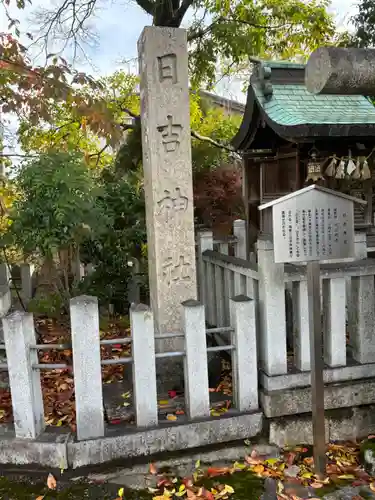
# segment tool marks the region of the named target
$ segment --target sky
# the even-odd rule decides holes
[[[78,61],[77,68],[95,76],[110,74],[117,69],[124,68],[124,61],[130,61],[128,68],[132,73],[137,72],[137,63],[135,59],[137,55],[137,41],[144,26],[152,24],[151,18],[140,9],[134,0],[96,0],[99,9],[93,22],[98,39],[96,44],[85,48],[89,61],[82,59]],[[233,79],[229,80],[224,79],[215,90],[218,95],[245,103],[246,97],[243,91],[245,82]],[[337,25],[345,27],[355,11],[355,0],[332,0],[331,9],[335,15]],[[5,128],[8,132],[5,142],[7,144],[6,151],[19,154],[19,147],[14,134],[17,128],[17,121],[11,118]],[[23,31],[33,31],[33,26],[30,17],[30,7],[24,11],[15,10],[10,13],[20,20],[20,26]],[[32,9],[39,7],[47,8],[57,4],[61,6],[62,0],[32,0]],[[7,31],[7,22],[4,15],[0,13],[0,31]],[[44,54],[43,60],[35,61],[44,64]],[[189,16],[185,22],[189,23]]]
[[[109,74],[120,68],[124,68],[123,61],[130,61],[127,68],[133,72],[137,72],[137,63],[135,59],[137,55],[137,41],[144,26],[151,24],[151,18],[140,9],[134,0],[96,0],[99,8],[93,23],[98,39],[96,45],[85,47],[89,61],[82,59],[78,61],[77,68],[95,76]],[[332,0],[331,8],[335,15],[338,26],[345,26],[355,10],[355,0]],[[243,91],[243,81],[228,80],[223,80],[216,90],[219,95],[242,102],[247,99]],[[13,10],[11,14],[20,20],[20,28],[24,31],[34,32],[30,18],[30,6],[25,11]],[[47,8],[56,5],[61,5],[62,0],[32,0],[32,9],[43,7]],[[0,31],[7,31],[7,21],[1,12],[0,17]],[[10,130],[16,129],[11,119]],[[43,54],[43,60],[38,60],[41,64],[45,63]],[[185,22],[189,22],[188,16]]]
[[[150,17],[143,12],[133,0],[100,0],[103,7],[99,9],[94,22],[98,37],[98,42],[95,46],[85,48],[90,60],[90,64],[81,60],[80,65],[84,70],[97,76],[99,74],[105,75],[110,73],[121,66],[121,61],[134,59],[128,67],[134,71],[137,67],[134,60],[137,54],[137,40],[144,26],[152,23]],[[335,14],[339,25],[344,25],[354,10],[353,0],[332,0],[332,8]],[[61,5],[61,0],[33,0],[33,8],[40,6],[48,7],[56,3]],[[16,13],[21,22],[22,29],[29,23],[27,12],[17,11]],[[6,30],[6,19],[0,19],[0,30]],[[231,93],[231,89],[222,89],[223,92],[227,91]]]

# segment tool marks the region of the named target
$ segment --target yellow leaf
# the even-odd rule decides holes
[[[121,499],[124,495],[124,488],[120,488],[118,491],[118,495]]]
[[[125,403],[124,401],[123,406],[126,407],[130,406],[130,403],[126,402]]]
[[[225,488],[226,493],[232,494],[234,493],[234,489],[230,486],[229,485],[225,485],[224,490]]]
[[[167,500],[170,498],[163,495],[159,495],[161,496],[157,496],[153,497],[153,500]]]
[[[220,413],[216,411],[212,411],[211,414],[211,416],[218,417],[222,415]]]
[[[49,474],[47,480],[47,487],[50,489],[56,489],[57,485],[57,483],[55,477],[51,474]]]
[[[39,496],[35,499],[38,500],[43,500],[44,499],[44,495],[40,496]]]
[[[161,400],[160,402],[159,400],[159,405],[168,405],[169,403],[169,401],[167,400]]]
[[[201,464],[200,460],[197,460],[195,464],[195,468],[198,469],[199,469]]]
[[[313,473],[311,472],[305,472],[300,476],[304,479],[309,479],[313,477]]]
[[[186,491],[185,485],[181,485],[178,492],[174,494],[176,495],[174,496],[180,497],[184,496],[187,492]]]
[[[242,463],[236,462],[235,462],[233,466],[234,469],[237,469],[242,470],[246,468],[246,465]]]
[[[280,481],[278,481],[277,484],[277,492],[279,495],[282,494],[283,490],[284,492],[284,487],[282,482]]]
[[[176,421],[177,419],[177,417],[176,416],[172,414],[168,414],[166,418],[168,419],[166,420],[172,421]]]
[[[350,480],[355,479],[355,476],[351,474],[346,474],[338,476],[338,479],[346,480]]]
[[[329,484],[330,482],[330,478],[328,477],[324,478],[326,479],[322,479],[316,478],[315,481],[316,482],[323,484]]]
[[[273,465],[277,463],[278,461],[279,463],[279,459],[275,458],[271,458],[264,461],[265,464]]]
[[[252,469],[256,474],[261,474],[264,470],[264,466],[260,464],[259,465],[255,465]]]

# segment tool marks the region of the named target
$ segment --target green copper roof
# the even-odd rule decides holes
[[[315,125],[319,124],[336,125],[375,124],[375,107],[363,96],[314,95],[309,93],[304,85],[293,84],[272,84],[273,94],[269,97],[264,97],[260,82],[252,85],[258,101],[269,118],[274,122],[283,126]]]
[[[289,61],[262,61],[263,65],[272,69],[303,69],[305,68],[305,64],[291,62]]]

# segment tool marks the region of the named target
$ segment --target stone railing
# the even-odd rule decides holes
[[[204,251],[199,255],[200,293],[206,306],[208,323],[214,327],[227,324],[228,318],[227,304],[233,294],[246,294],[254,299],[257,318],[258,359],[261,407],[266,417],[270,419],[270,439],[281,444],[309,440],[311,436],[311,422],[302,416],[311,411],[309,318],[306,267],[274,263],[273,243],[264,237],[257,241],[257,264],[225,255],[210,249],[210,234],[201,234],[201,247]],[[321,264],[322,296],[322,342],[325,365],[324,376],[326,385],[325,408],[337,412],[350,408],[352,417],[348,424],[355,429],[344,437],[362,436],[375,429],[375,422],[370,417],[375,408],[375,260],[366,258],[366,235],[358,232],[355,236],[355,258],[330,263],[326,262]],[[348,430],[338,416],[339,424],[329,416],[327,421],[331,439],[342,439],[341,429]],[[277,426],[277,418],[292,415],[290,429],[284,420]]]
[[[154,330],[153,314],[147,306],[139,305],[131,308],[131,337],[100,340],[98,303],[95,297],[81,296],[70,300],[71,344],[37,344],[32,314],[17,311],[3,318],[4,343],[0,348],[6,351],[7,364],[0,366],[8,369],[14,419],[15,440],[24,440],[30,447],[30,440],[38,440],[38,459],[33,455],[34,462],[50,460],[49,466],[60,460],[62,442],[66,444],[64,459],[74,467],[120,458],[199,446],[245,438],[261,431],[262,414],[259,409],[255,315],[254,301],[241,295],[230,300],[231,325],[225,329],[230,335],[230,344],[218,347],[207,347],[206,338],[210,331],[206,329],[204,306],[193,300],[182,304],[184,332],[158,335]],[[47,455],[43,453],[45,422],[40,376],[40,370],[70,370],[74,379],[74,389],[76,408],[76,443],[71,442],[68,429],[65,438],[60,435],[56,452],[52,452],[50,441]],[[115,438],[106,431],[103,407],[102,366],[111,364],[131,364],[133,376],[133,387],[129,401],[135,418],[135,424]],[[184,359],[185,391],[185,417],[175,422],[168,421],[158,404],[156,363],[176,356]],[[208,352],[229,351],[233,360],[233,403],[230,411],[222,416],[212,415],[208,377]],[[38,351],[51,349],[63,350],[72,348],[73,364],[47,364],[39,362]],[[101,360],[101,345],[131,344],[131,354],[127,357]],[[156,352],[154,341],[173,337],[184,337],[184,349],[180,352]],[[0,443],[3,450],[0,454],[0,463],[4,456],[20,463],[27,463],[27,458],[11,454],[12,442],[2,440],[0,425]],[[225,424],[221,424],[221,418],[225,418]]]
[[[233,237],[226,240],[215,240],[211,231],[203,231],[198,233],[197,265],[199,294],[200,301],[206,306],[206,319],[209,325],[214,325],[218,327],[224,327],[230,325],[230,298],[241,294],[257,301],[258,293],[258,277],[257,268],[254,257],[247,261],[246,232],[246,221],[238,220],[233,223]],[[231,244],[234,247],[231,252]]]

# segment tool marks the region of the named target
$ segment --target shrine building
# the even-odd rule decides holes
[[[250,246],[255,242],[259,232],[270,233],[270,223],[266,213],[259,212],[258,206],[314,183],[366,200],[368,205],[355,207],[355,229],[367,231],[368,251],[375,251],[375,237],[373,191],[375,156],[375,108],[366,97],[343,95],[314,95],[308,92],[305,86],[305,65],[286,62],[263,62],[255,65],[248,89],[246,108],[239,131],[233,139],[231,144],[243,155],[243,191],[249,232]]]

